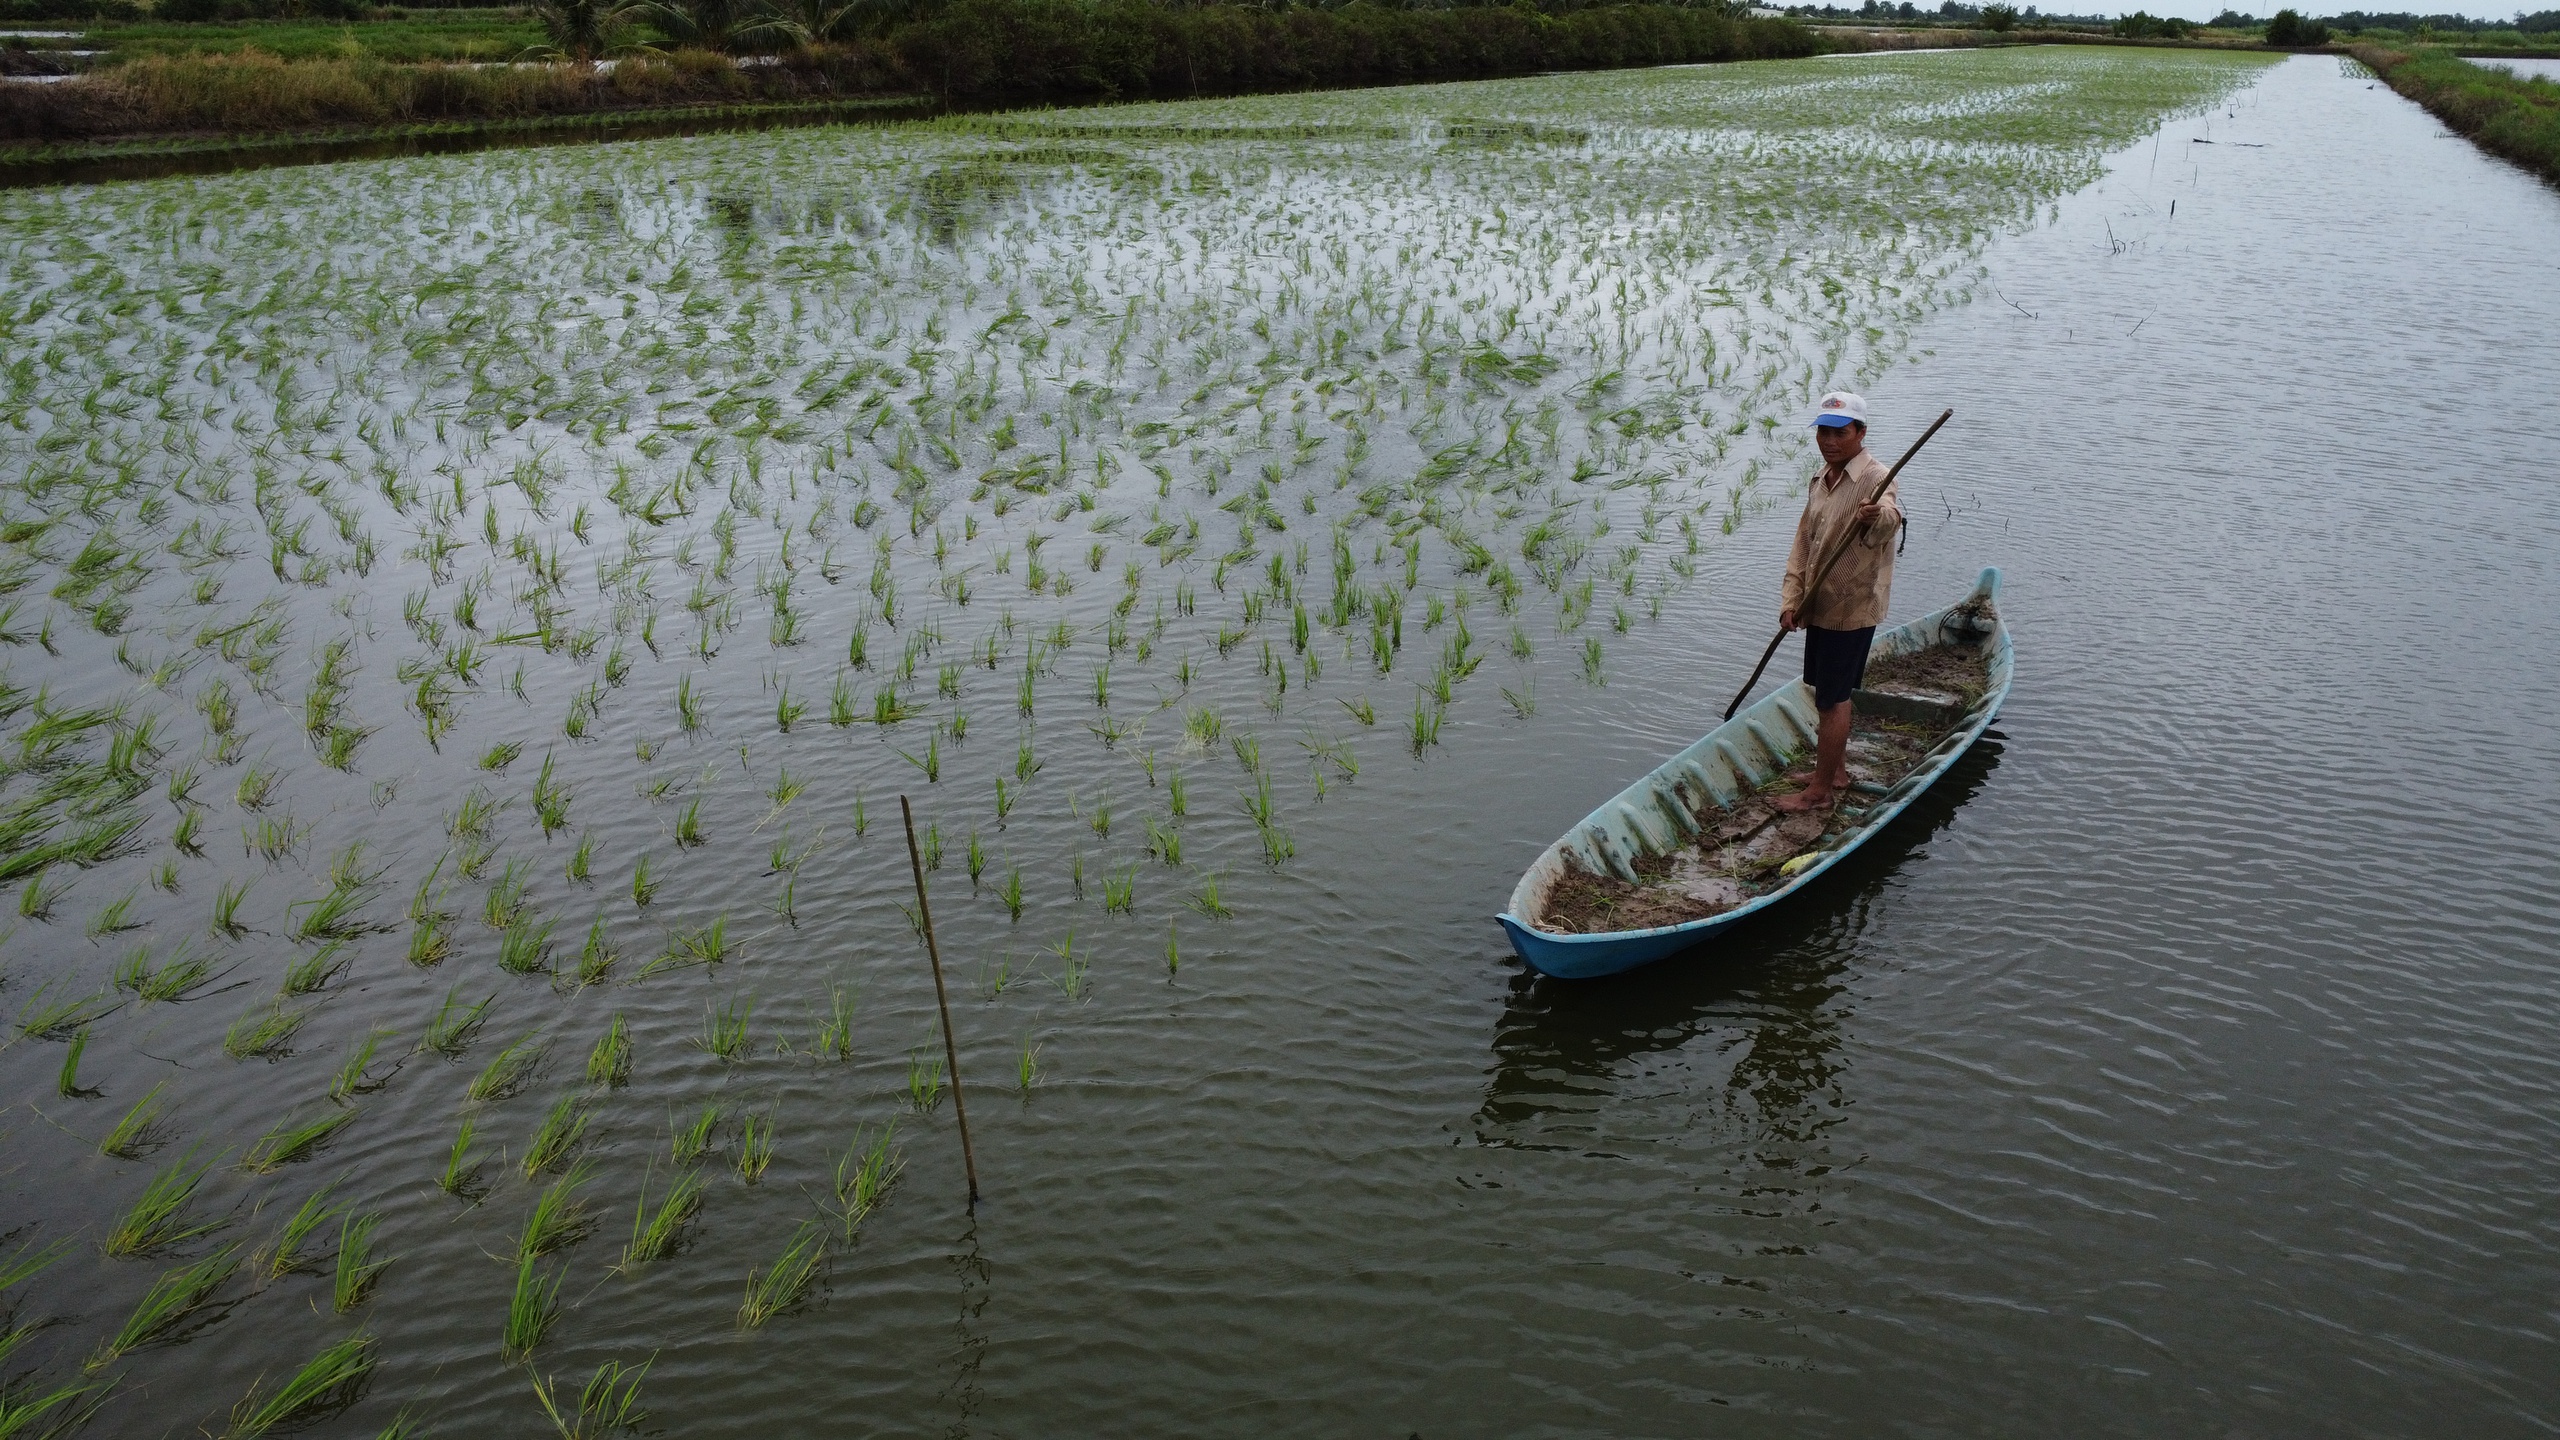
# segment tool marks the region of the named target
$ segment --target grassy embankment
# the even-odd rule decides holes
[[[31,159],[153,136],[215,138],[478,123],[516,124],[582,114],[643,114],[675,107],[808,104],[812,107],[908,93],[968,106],[1231,94],[1497,77],[1551,71],[1810,55],[1822,48],[1808,29],[1788,21],[1734,19],[1705,10],[1638,5],[1545,14],[1516,6],[1404,12],[1366,7],[1274,11],[1222,4],[1181,11],[1136,2],[1086,6],[1061,0],[963,0],[876,36],[798,48],[746,67],[709,48],[633,54],[601,74],[585,66],[405,63],[368,52],[289,60],[263,51],[148,55],[55,85],[0,87],[0,159]]]
[[[2400,50],[2359,43],[2351,52],[2400,94],[2416,102],[2487,151],[2517,163],[2551,183],[2560,184],[2560,84],[2472,63],[2441,49]]]
[[[254,49],[286,60],[367,58],[402,63],[510,61],[545,39],[542,27],[523,9],[411,10],[363,20],[280,19],[193,23],[170,21],[107,22],[67,28],[62,38],[33,35],[19,37],[34,55],[65,49],[103,51],[98,63],[105,67],[147,57],[237,52]]]

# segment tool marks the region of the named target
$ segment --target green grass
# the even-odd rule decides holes
[[[2509,71],[2471,63],[2445,49],[2364,43],[2353,46],[2353,53],[2395,90],[2430,111],[2485,150],[2509,160],[2554,184],[2560,184],[2560,84],[2546,78],[2523,78]]]
[[[218,53],[254,48],[287,59],[362,57],[392,62],[509,60],[542,40],[541,27],[520,12],[496,9],[420,10],[401,18],[349,22],[307,19],[212,22],[132,22],[99,26],[84,37],[84,43],[106,47],[115,61],[143,56]]]

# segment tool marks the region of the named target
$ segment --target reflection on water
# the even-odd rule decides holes
[[[973,1218],[950,1261],[959,1283],[959,1309],[953,1326],[952,1375],[940,1398],[952,1406],[953,1420],[944,1433],[955,1440],[971,1433],[971,1425],[984,1403],[980,1382],[989,1336],[985,1314],[992,1292],[992,1265],[982,1250],[978,1226]]]
[[[1790,1148],[1813,1143],[1839,1121],[1844,1106],[1846,974],[1874,907],[1901,872],[1986,784],[2003,751],[2003,734],[1995,727],[1884,831],[1797,897],[1683,956],[1603,981],[1558,981],[1517,966],[1492,1043],[1495,1064],[1473,1123],[1477,1141],[1489,1147],[1607,1151],[1611,1140],[1600,1112],[1623,1091],[1659,1085],[1667,1066],[1638,1063],[1677,1054],[1680,1068],[1715,1079],[1708,1115],[1725,1133],[1765,1144],[1758,1158],[1772,1168],[1795,1168]]]

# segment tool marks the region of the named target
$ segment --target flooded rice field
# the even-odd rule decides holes
[[[110,1434],[540,1434],[643,1412],[665,1434],[1392,1433],[2545,1433],[2560,1414],[2560,1083],[2555,594],[2553,194],[2330,59],[2026,50],[1650,72],[422,159],[0,195],[7,936],[0,944],[7,1412]],[[1999,726],[1890,833],[1712,953],[1596,985],[1531,981],[1489,919],[1531,858],[1582,813],[1709,726],[1758,653],[1810,452],[1794,422],[1836,384],[1866,392],[1890,452],[1947,404],[1958,418],[1910,473],[1896,618],[1945,605],[1998,564],[2019,677]],[[987,1202],[969,1212],[897,813],[916,805]]]

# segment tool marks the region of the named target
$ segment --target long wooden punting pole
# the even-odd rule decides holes
[[[912,821],[912,809],[906,795],[899,796],[922,926],[934,977],[959,1132],[963,1147],[971,1212],[980,1198],[972,1145],[967,1119],[945,986],[918,847]]]
[[[1944,411],[1893,466],[1886,477],[1861,504],[1877,503],[1890,488],[1905,466],[1952,416],[1952,408]],[[1781,627],[1769,644],[1746,684],[1729,705],[1722,718],[1730,720],[1760,678],[1789,631]],[[1818,593],[1820,585],[1856,533],[1858,527],[1852,526],[1846,529],[1813,574],[1803,593],[1808,601]]]

